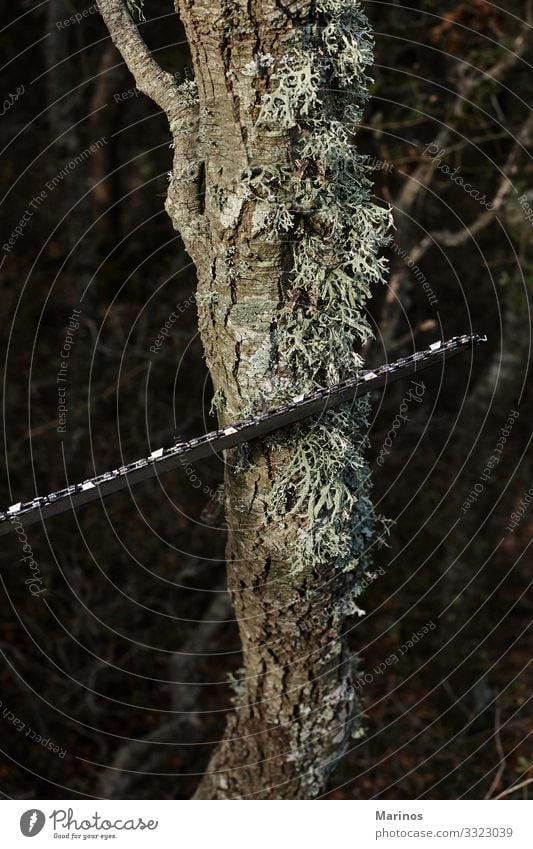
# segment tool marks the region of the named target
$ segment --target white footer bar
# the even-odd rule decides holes
[[[180,847],[211,847],[215,849],[301,849],[326,849],[337,846],[358,849],[372,847],[408,847],[414,849],[445,847],[500,847],[504,849],[530,849],[533,845],[532,829],[533,801],[507,800],[499,801],[309,801],[303,802],[271,801],[241,800],[214,803],[202,801],[120,800],[116,801],[28,800],[4,801],[2,809],[2,844],[7,847],[28,846],[28,837],[36,837],[35,848],[68,844],[173,849]]]

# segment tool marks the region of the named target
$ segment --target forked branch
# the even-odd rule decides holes
[[[113,42],[119,51],[133,76],[138,89],[153,100],[167,114],[169,121],[176,117],[176,113],[185,107],[177,84],[172,74],[163,70],[151,54],[128,10],[124,0],[97,0],[98,7]]]
[[[113,41],[133,76],[138,89],[153,100],[166,114],[172,133],[175,153],[173,170],[166,207],[176,229],[180,231],[189,253],[194,240],[187,237],[194,236],[199,240],[201,233],[199,209],[199,200],[201,163],[196,146],[198,110],[195,100],[179,86],[172,74],[164,70],[154,58],[142,37],[128,9],[126,0],[97,0],[97,5]]]

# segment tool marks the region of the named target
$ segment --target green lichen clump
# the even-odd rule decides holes
[[[359,120],[368,95],[369,78],[365,72],[373,57],[370,26],[356,1],[318,0],[316,24],[297,34],[294,43],[270,73],[271,89],[262,99],[257,128],[298,128],[298,142],[290,165],[251,168],[246,176],[247,191],[256,198],[253,227],[267,239],[293,241],[293,263],[284,281],[285,304],[278,317],[274,336],[280,370],[277,383],[280,397],[287,397],[289,385],[301,392],[340,381],[353,374],[363,364],[357,349],[373,335],[364,310],[372,285],[383,281],[385,266],[379,254],[391,222],[390,211],[373,202],[367,160],[353,149],[349,128],[351,122]],[[291,448],[290,461],[278,464],[269,505],[269,520],[283,530],[290,515],[298,528],[294,541],[293,571],[328,563],[342,571],[357,570],[353,594],[357,595],[357,581],[370,566],[369,545],[376,532],[363,449],[367,406],[361,402],[348,409],[329,413],[293,430],[289,436],[270,440],[273,447]]]
[[[281,522],[290,514],[299,518],[299,526],[296,534],[293,570],[299,571],[309,564],[321,564],[335,560],[336,566],[344,571],[350,571],[358,565],[365,568],[367,546],[372,536],[372,504],[362,485],[368,474],[360,446],[355,444],[356,431],[361,432],[367,421],[358,409],[350,413],[331,411],[324,418],[309,425],[295,428],[283,441],[271,440],[274,448],[290,449],[290,458],[283,462],[283,471],[277,471],[270,497],[270,517]]]

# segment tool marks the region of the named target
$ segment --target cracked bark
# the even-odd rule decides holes
[[[291,162],[291,150],[298,139],[298,130],[259,130],[256,125],[259,101],[266,84],[265,78],[242,72],[258,53],[280,57],[295,28],[303,28],[313,15],[309,0],[296,0],[286,5],[272,0],[250,3],[238,0],[230,6],[222,0],[176,0],[176,9],[185,26],[197,81],[199,104],[187,107],[173,81],[150,57],[121,0],[97,0],[101,13],[139,88],[155,100],[168,115],[175,146],[175,163],[165,207],[197,267],[199,328],[215,391],[222,391],[227,403],[219,415],[221,426],[242,416],[249,398],[257,388],[252,357],[269,342],[273,322],[284,297],[283,275],[288,265],[290,244],[270,243],[253,232],[254,201],[243,194],[243,172],[252,165]],[[345,593],[350,579],[345,573],[324,578],[308,570],[291,577],[288,550],[298,526],[290,518],[284,531],[273,533],[266,522],[266,503],[276,465],[285,461],[282,450],[273,456],[264,442],[255,442],[250,449],[251,465],[244,472],[234,473],[235,452],[227,452],[226,499],[228,584],[242,641],[244,667],[238,703],[228,718],[226,732],[198,789],[196,798],[310,798],[323,792],[332,767],[349,740],[354,703],[347,646],[340,623],[325,615]],[[273,374],[283,364],[272,362]]]

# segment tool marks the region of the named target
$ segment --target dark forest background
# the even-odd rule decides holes
[[[375,194],[393,207],[396,228],[389,248],[390,284],[369,305],[377,336],[366,359],[373,366],[460,333],[487,333],[487,345],[423,376],[426,388],[381,464],[376,461],[408,387],[398,383],[373,400],[369,450],[377,511],[393,520],[388,547],[376,555],[376,567],[387,570],[360,599],[367,615],[350,623],[352,646],[372,680],[363,686],[368,728],[338,765],[328,798],[492,798],[533,775],[531,745],[531,539],[533,506],[520,507],[533,482],[530,443],[533,402],[530,386],[533,206],[531,154],[531,3],[423,2],[415,4],[364,2],[376,34],[375,85],[356,144],[374,163]],[[172,153],[165,118],[135,87],[88,0],[0,2],[3,76],[1,286],[3,393],[2,507],[116,467],[175,439],[213,429],[210,386],[196,329],[194,270],[163,208]],[[237,634],[224,588],[224,527],[218,499],[223,467],[212,460],[27,531],[46,591],[34,598],[16,536],[2,538],[0,645],[0,789],[6,798],[189,798],[224,725],[240,663]],[[148,0],[141,32],[164,66],[187,79],[188,49],[170,2]],[[58,433],[57,375],[72,309],[82,310],[68,363],[66,433]],[[437,625],[383,674],[373,672],[430,621]],[[185,306],[155,355],[150,349],[177,304]],[[519,413],[488,475],[486,470],[513,410]],[[10,250],[4,247],[29,208],[31,212]],[[81,22],[63,23],[85,9]],[[475,189],[468,195],[457,176]],[[514,797],[532,793],[526,784]]]

